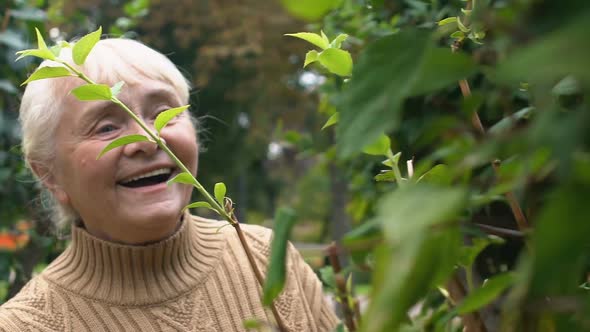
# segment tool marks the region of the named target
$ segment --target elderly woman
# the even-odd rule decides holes
[[[183,207],[189,203],[192,186],[176,183],[167,186],[166,181],[179,173],[179,169],[161,149],[151,142],[137,142],[114,149],[96,161],[97,155],[108,143],[121,136],[142,133],[142,129],[114,103],[99,101],[81,102],[68,92],[85,82],[73,76],[35,81],[29,84],[24,94],[20,111],[24,155],[33,172],[50,195],[55,205],[55,220],[60,226],[71,225],[71,245],[39,275],[32,279],[16,296],[0,307],[0,331],[241,331],[245,320],[273,321],[271,310],[261,305],[261,291],[234,230],[230,227],[219,229],[222,223],[183,213]],[[166,57],[136,41],[106,38],[96,45],[80,69],[96,82],[112,85],[122,80],[126,83],[118,97],[151,126],[159,112],[186,104],[189,97],[189,85],[183,76]],[[322,285],[297,252],[290,247],[288,255],[287,280],[284,291],[275,302],[280,317],[289,331],[332,331],[338,322],[322,295]],[[189,115],[185,114],[175,119],[160,132],[167,145],[195,175],[198,162],[198,145],[194,126]],[[243,228],[258,265],[264,268],[268,263],[270,230],[246,224]],[[63,49],[60,58],[75,66],[67,49]]]

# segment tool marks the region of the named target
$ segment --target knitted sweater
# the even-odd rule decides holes
[[[187,215],[179,230],[168,239],[148,246],[131,246],[111,243],[94,237],[76,226],[72,232],[72,242],[66,250],[38,276],[34,278],[13,298],[0,307],[0,331],[170,331],[245,331],[243,321],[253,319],[265,322],[272,320],[272,312],[261,305],[261,292],[233,227],[218,228],[224,223]],[[289,331],[332,331],[337,324],[337,319],[323,298],[321,283],[294,248],[289,246],[287,263],[287,279],[284,290],[275,302],[278,311]],[[242,225],[246,237],[261,270],[265,270],[268,260],[271,231],[260,226]]]

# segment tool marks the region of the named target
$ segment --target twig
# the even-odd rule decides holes
[[[520,231],[524,231],[529,228],[529,224],[513,192],[509,190],[505,195]],[[486,131],[476,110],[473,110],[473,114],[471,118],[472,124],[480,136],[485,137]],[[471,90],[469,84],[466,79],[459,80],[459,87],[464,98],[471,96]],[[453,52],[458,51],[462,45],[462,41],[456,40],[451,47]],[[499,174],[499,166],[501,162],[496,160],[491,163],[497,177]],[[471,0],[467,4],[467,9],[471,9]]]
[[[518,238],[522,238],[526,235],[523,232],[510,229],[503,228],[491,226],[489,225],[477,223],[472,223],[487,233],[490,234],[501,236],[513,237]]]
[[[0,28],[0,32],[4,32],[7,29],[10,18],[10,8],[6,8],[5,11],[2,23]]]
[[[243,232],[238,221],[234,217],[234,221],[232,225],[235,229],[237,233],[242,246],[245,252],[251,267],[259,284],[262,289],[264,285],[264,278],[258,267],[256,262],[253,256]],[[287,330],[278,312],[274,303],[274,301],[271,305],[271,309],[275,320],[280,331],[286,332]]]
[[[327,249],[328,256],[335,276],[336,285],[339,299],[341,303],[346,325],[349,331],[352,332],[356,331],[356,326],[353,312],[349,305],[349,301],[345,283],[344,278],[339,274],[341,271],[341,267],[340,263],[338,259],[338,249],[335,243],[333,241]]]
[[[480,316],[478,311],[474,311],[474,312],[461,315],[462,320],[465,328],[464,332],[487,332],[487,329],[483,321]],[[456,272],[447,283],[447,287],[452,304],[455,305],[459,303],[466,297],[466,292]]]

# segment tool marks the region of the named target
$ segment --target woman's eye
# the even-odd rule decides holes
[[[99,127],[96,132],[99,134],[104,134],[109,133],[116,130],[117,129],[114,125],[110,124],[107,124]]]
[[[153,118],[155,118],[162,113],[167,110],[171,108],[168,107],[162,107],[158,109],[157,109],[155,113],[155,117]]]

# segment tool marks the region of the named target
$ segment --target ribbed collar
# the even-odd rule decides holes
[[[146,305],[158,303],[180,296],[198,285],[214,267],[220,256],[220,252],[225,244],[223,232],[217,232],[222,223],[185,214],[180,228],[170,237],[160,242],[144,246],[135,246],[117,244],[98,239],[79,227],[73,227],[71,244],[43,273],[43,277],[51,283],[67,290],[85,297],[118,305]]]

